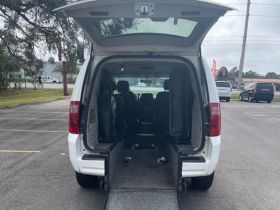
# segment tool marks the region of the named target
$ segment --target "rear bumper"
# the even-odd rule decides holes
[[[219,98],[230,98],[231,96],[231,94],[219,94]]]
[[[218,94],[220,98],[230,98],[231,96],[231,92],[227,91],[218,91]]]
[[[219,136],[217,137],[211,137],[207,139],[206,148],[202,151],[206,151],[206,155],[204,157],[205,161],[203,162],[190,162],[182,161],[182,175],[181,173],[182,178],[192,177],[205,176],[209,175],[213,173],[217,165],[219,158],[220,151],[221,137]]]
[[[80,135],[74,134],[69,134],[68,137],[68,145],[70,161],[75,171],[83,174],[99,176],[105,176],[105,159],[101,158],[88,160],[83,159],[84,154],[81,153],[82,149],[81,148],[81,139]]]
[[[182,178],[190,177],[205,176],[212,174],[216,167],[219,159],[221,139],[220,135],[217,137],[209,137],[206,141],[205,147],[203,151],[202,151],[205,162],[198,162],[182,161],[181,174]],[[76,172],[89,175],[101,176],[105,176],[105,158],[99,158],[87,160],[88,159],[83,159],[84,154],[81,153],[82,149],[81,148],[81,140],[79,135],[75,134],[68,134],[68,141],[69,155],[72,166]]]
[[[256,94],[252,97],[256,100],[265,101],[269,101],[273,100],[274,96],[275,95],[267,94]]]

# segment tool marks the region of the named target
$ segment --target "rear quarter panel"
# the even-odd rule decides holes
[[[76,79],[76,80],[73,91],[71,100],[74,101],[80,101],[81,99],[82,92],[83,88],[83,84],[85,79],[86,72],[88,68],[89,65],[93,65],[91,67],[91,71],[94,71],[95,67],[99,62],[102,59],[98,57],[97,56],[94,60],[92,64],[92,61],[90,64],[90,57],[88,57],[82,66],[78,75]]]
[[[204,68],[206,78],[208,87],[209,95],[209,103],[221,103],[219,102],[219,98],[218,91],[217,90],[215,81],[211,73],[210,67],[207,62],[206,59],[203,58],[202,60]]]

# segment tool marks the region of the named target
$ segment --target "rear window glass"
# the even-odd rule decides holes
[[[230,87],[230,84],[227,82],[216,82],[216,86],[219,87]]]
[[[273,88],[272,84],[270,83],[259,83],[258,85],[257,83],[257,88],[271,89]]]
[[[159,92],[165,91],[164,90],[163,85],[165,80],[170,79],[167,77],[124,77],[120,76],[122,77],[114,77],[115,84],[116,83],[118,83],[118,81],[127,81],[129,84],[129,90],[136,94],[148,93],[152,93],[154,96]]]
[[[193,31],[197,24],[197,22],[195,21],[179,18],[159,18],[155,19],[147,18],[115,18],[111,19],[101,20],[97,22],[97,27],[103,37],[109,38],[110,37],[123,35],[140,34],[158,34],[173,35],[183,37],[189,37]]]

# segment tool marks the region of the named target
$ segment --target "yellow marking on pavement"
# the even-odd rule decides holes
[[[9,129],[0,129],[0,131],[4,131],[15,132],[27,132],[42,133],[67,133],[66,129],[65,131],[53,131],[39,130],[23,130]]]
[[[38,150],[33,150],[35,151],[31,150],[0,150],[0,153],[40,153],[40,151]]]

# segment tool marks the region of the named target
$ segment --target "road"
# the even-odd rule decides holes
[[[100,209],[104,200],[104,194],[96,190],[82,190],[76,183],[74,174],[69,161],[67,147],[67,119],[68,101],[64,100],[42,104],[22,106],[11,109],[0,110],[0,209]],[[232,102],[230,103],[222,103],[223,120],[223,142],[221,156],[213,187],[207,192],[201,192],[190,189],[182,196],[182,209],[279,209],[280,201],[280,181],[279,177],[280,165],[280,158],[279,154],[280,148],[279,139],[280,103],[260,103]]]

